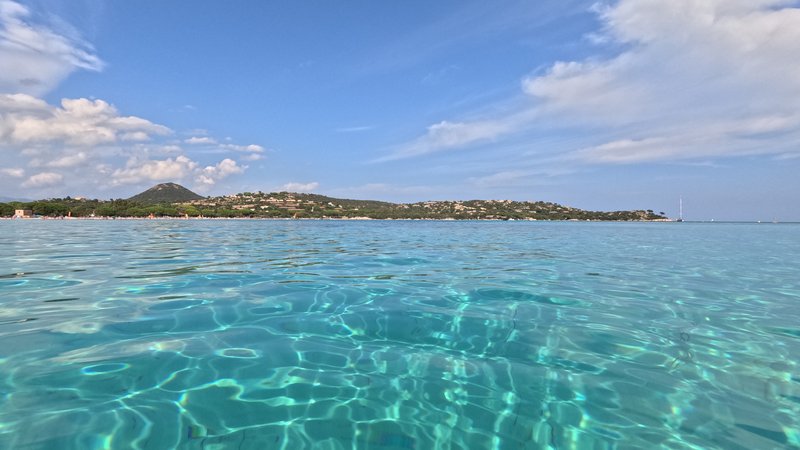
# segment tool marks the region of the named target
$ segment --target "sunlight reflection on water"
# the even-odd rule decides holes
[[[323,449],[546,448],[785,448],[800,445],[799,313],[800,225],[729,224],[256,221],[0,221],[0,392],[0,448],[31,449],[136,448],[319,448]]]

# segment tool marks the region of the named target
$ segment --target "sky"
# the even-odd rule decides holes
[[[503,0],[496,2],[468,0],[233,2],[198,0],[193,2],[73,0],[0,1],[0,198],[34,199],[55,197],[126,198],[161,182],[176,182],[207,196],[253,191],[311,192],[338,197],[398,201],[493,199],[550,201],[591,210],[652,209],[677,218],[680,197],[688,220],[800,220],[800,2],[780,0]]]

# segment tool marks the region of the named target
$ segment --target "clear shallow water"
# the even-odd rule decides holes
[[[0,448],[27,449],[230,449],[467,449],[800,448],[800,225],[751,224],[221,221],[28,221],[0,221]]]

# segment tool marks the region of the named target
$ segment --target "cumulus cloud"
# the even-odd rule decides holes
[[[54,30],[51,25],[33,22],[30,9],[14,1],[0,0],[0,92],[21,93],[36,95],[47,93],[72,72],[78,69],[101,71],[104,65],[101,59],[95,55],[93,48],[87,43]]]
[[[61,174],[52,172],[43,172],[32,176],[29,179],[22,183],[22,186],[28,188],[37,188],[48,187],[60,184],[64,178]]]
[[[593,133],[599,129],[611,137],[590,147],[575,149],[567,158],[588,163],[630,163],[771,153],[784,155],[800,151],[800,59],[796,57],[800,35],[800,10],[795,2],[786,0],[622,0],[594,7],[604,27],[590,36],[603,53],[617,49],[612,56],[597,55],[582,61],[561,61],[553,64],[542,73],[523,79],[522,90],[532,102],[521,112],[469,122],[444,122],[431,126],[425,135],[384,160],[421,155],[440,150],[465,147],[484,140],[495,140],[524,132],[540,132],[544,128],[569,127],[571,133]]]
[[[0,169],[0,174],[2,174],[9,177],[19,178],[23,177],[25,173],[24,169],[20,168],[4,168]]]
[[[213,166],[208,166],[204,168],[197,175],[195,179],[197,182],[208,186],[213,185],[218,181],[231,175],[243,173],[247,166],[241,166],[234,160],[227,158]]]
[[[197,145],[210,144],[216,144],[217,142],[216,140],[210,137],[206,136],[199,137],[197,136],[193,136],[184,140],[185,143]]]
[[[592,124],[627,126],[636,125],[637,131],[626,137],[581,150],[575,154],[592,162],[634,162],[785,151],[785,147],[799,142],[797,134],[800,118],[796,113],[800,105],[800,61],[795,55],[800,37],[800,9],[788,7],[792,2],[780,0],[675,0],[668,2],[653,0],[624,0],[613,6],[599,9],[609,40],[627,46],[628,50],[609,60],[593,62],[559,62],[544,75],[524,80],[525,92],[542,101],[542,108],[555,115]]]
[[[295,182],[291,182],[283,185],[281,189],[284,191],[293,192],[311,192],[319,187],[319,183],[317,182],[301,183]]]
[[[26,161],[29,168],[47,168],[55,171],[35,175],[23,183],[22,187],[53,187],[66,180],[72,185],[86,183],[86,178],[74,176],[81,172],[101,175],[98,184],[112,187],[166,181],[192,181],[200,189],[211,187],[221,180],[235,174],[243,173],[247,168],[228,157],[210,165],[202,164],[186,154],[182,147],[161,137],[172,133],[168,128],[139,117],[120,115],[114,106],[102,100],[76,99],[63,99],[60,106],[53,106],[42,100],[26,94],[0,94],[0,149],[7,153],[7,163],[18,164]],[[264,148],[258,145],[219,144],[211,138],[201,136],[185,141],[190,144],[205,142],[217,152],[239,152],[244,160],[255,161],[263,158]],[[25,175],[23,169],[5,169],[2,174],[19,178]]]
[[[37,97],[50,91],[75,70],[101,71],[104,65],[90,45],[79,38],[74,31],[62,32],[64,23],[41,23],[30,9],[16,1],[0,0],[0,149],[8,153],[3,157],[7,163],[17,164],[27,162],[28,167],[44,167],[54,170],[35,174],[21,184],[27,188],[41,188],[59,185],[79,168],[101,172],[112,186],[157,181],[191,179],[207,186],[232,174],[241,173],[246,168],[227,158],[214,165],[204,166],[183,154],[183,149],[176,145],[156,145],[160,153],[179,154],[165,159],[151,159],[152,149],[140,144],[171,133],[168,128],[140,117],[121,115],[114,106],[103,100],[82,98],[61,100],[60,105],[51,105]],[[259,159],[264,151],[262,146],[225,144],[221,150],[243,152],[249,160]],[[184,141],[188,144],[216,145],[217,141],[196,129],[196,134]],[[23,168],[2,168],[0,174],[7,177],[20,178],[26,176]],[[121,158],[127,160],[123,167],[118,166]]]
[[[125,167],[113,171],[110,175],[114,185],[122,185],[139,184],[145,182],[178,181],[190,179],[202,187],[210,187],[230,175],[243,173],[247,166],[240,166],[236,161],[226,158],[216,164],[203,167],[195,161],[184,155],[173,158],[168,158],[161,160],[143,160],[136,158],[129,159]]]
[[[41,100],[26,94],[0,94],[0,143],[11,146],[56,145],[60,146],[87,147],[116,143],[122,140],[146,140],[155,135],[164,135],[171,132],[168,128],[134,116],[121,116],[114,106],[102,100],[76,99],[62,99],[60,106],[52,106]]]
[[[148,160],[142,161],[135,158],[129,159],[125,168],[115,170],[111,175],[113,185],[132,184],[136,184],[145,181],[155,181],[182,180],[192,173],[198,168],[198,164],[184,155],[180,155],[175,158],[169,158],[162,160]]]
[[[101,99],[65,98],[58,104],[51,104],[39,98],[54,88],[71,73],[77,70],[101,71],[104,64],[90,45],[82,40],[76,31],[56,17],[40,14],[16,1],[0,0],[0,150],[5,168],[0,169],[0,181],[9,180],[3,188],[85,188],[87,184],[108,187],[162,181],[192,181],[203,186],[209,186],[233,174],[241,173],[247,168],[230,159],[198,162],[176,142],[165,139],[173,132],[168,128],[141,117],[123,115],[110,103]],[[258,145],[220,144],[203,129],[194,129],[184,143],[206,145],[216,152],[225,153],[236,152],[242,154],[241,159],[254,161],[263,158],[264,148]],[[21,183],[10,183],[11,178],[24,178],[27,174],[24,167],[34,174]],[[201,148],[197,154],[209,149]]]

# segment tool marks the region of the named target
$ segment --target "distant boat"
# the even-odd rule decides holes
[[[683,222],[682,205],[682,198],[683,197],[679,198],[679,217],[677,220],[677,222]]]

